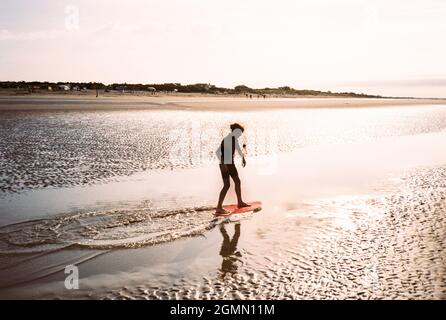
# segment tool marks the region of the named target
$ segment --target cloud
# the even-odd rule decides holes
[[[373,87],[384,87],[382,86],[389,87],[446,87],[446,78],[421,78],[419,79],[406,79],[384,80],[362,81],[352,81],[339,83],[339,85],[351,86],[354,85]]]
[[[29,41],[52,40],[56,40],[65,38],[80,38],[85,39],[91,36],[103,37],[108,35],[122,33],[130,33],[134,28],[125,27],[115,24],[105,24],[94,28],[84,28],[76,30],[70,30],[65,28],[48,30],[32,31],[11,31],[6,29],[0,30],[0,41]]]
[[[8,30],[0,30],[0,41],[25,41],[48,40],[52,40],[74,34],[70,31],[60,30],[34,31],[26,32],[12,32]]]

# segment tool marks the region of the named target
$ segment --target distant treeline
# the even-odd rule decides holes
[[[216,87],[215,85],[202,83],[184,85],[180,83],[148,84],[139,84],[117,83],[106,85],[102,83],[92,82],[23,82],[8,81],[6,82],[0,82],[0,88],[7,89],[26,90],[30,92],[34,92],[38,90],[50,90],[54,91],[61,90],[85,90],[97,90],[129,92],[142,91],[153,92],[169,92],[192,93],[227,94],[264,95],[285,95],[308,96],[327,96],[350,97],[381,98],[381,96],[364,94],[363,93],[320,91],[316,90],[296,89],[287,86],[275,88],[266,88],[256,89],[243,85],[239,85],[233,88]]]
[[[76,88],[88,90],[105,89],[107,86],[101,83],[91,82],[86,83],[66,82],[41,82],[37,81],[29,82],[22,81],[18,82],[14,81],[7,81],[5,82],[0,82],[0,88],[3,89],[29,90],[47,90],[50,88],[56,90],[60,87],[68,86],[72,90]]]

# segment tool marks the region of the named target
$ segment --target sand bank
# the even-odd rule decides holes
[[[378,99],[356,98],[310,98],[306,97],[294,98],[256,98],[250,99],[242,97],[194,96],[113,96],[100,96],[99,98],[67,94],[67,95],[0,96],[0,110],[97,110],[128,109],[142,109],[208,111],[249,111],[279,109],[306,108],[338,108],[392,106],[425,105],[446,105],[446,100],[434,99]]]

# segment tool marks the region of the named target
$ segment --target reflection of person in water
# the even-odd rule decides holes
[[[236,223],[234,227],[234,234],[231,240],[225,228],[224,224],[220,224],[220,231],[223,237],[223,240],[220,252],[220,254],[223,258],[222,263],[221,270],[223,273],[223,277],[227,273],[235,273],[237,270],[237,260],[241,257],[241,253],[237,250],[237,246],[240,235],[240,227],[241,227],[240,223]]]
[[[236,150],[242,158],[242,166],[245,167],[246,161],[243,153],[238,142],[238,138],[243,134],[244,128],[239,124],[235,123],[230,126],[231,132],[222,140],[220,145],[216,152],[216,154],[220,161],[220,169],[224,185],[220,193],[218,203],[216,210],[216,213],[222,215],[228,215],[227,211],[223,209],[223,202],[228,190],[230,186],[230,177],[234,180],[238,203],[239,208],[250,206],[242,200],[241,191],[241,184],[236,167],[234,163],[234,155]]]

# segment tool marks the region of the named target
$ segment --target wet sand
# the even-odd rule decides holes
[[[446,299],[445,275],[446,223],[444,216],[446,208],[446,167],[405,176],[409,182],[406,190],[399,190],[380,197],[368,197],[351,200],[328,200],[317,203],[317,210],[311,205],[290,211],[289,224],[306,224],[309,232],[297,242],[290,243],[270,230],[264,236],[274,236],[275,252],[258,249],[265,255],[262,262],[253,262],[241,257],[249,252],[239,251],[230,241],[239,240],[243,224],[220,226],[219,230],[223,239],[220,250],[221,266],[216,274],[196,280],[164,287],[154,287],[147,282],[133,288],[123,287],[105,294],[106,298],[129,299],[356,299]],[[328,219],[333,219],[333,210],[342,215],[345,210],[355,210],[355,216],[349,223],[353,224],[346,233],[333,226],[318,230],[312,226],[312,220],[321,220],[324,212],[328,214]],[[285,232],[294,239],[296,228],[289,227]],[[229,231],[232,239],[225,234]]]
[[[446,219],[446,137],[444,108],[439,106],[402,107],[325,110],[291,110],[251,113],[202,113],[193,111],[150,113],[143,111],[72,113],[37,111],[20,113],[5,111],[1,122],[7,143],[0,144],[4,154],[40,162],[26,168],[4,160],[1,164],[17,177],[3,176],[2,186],[10,186],[11,190],[2,190],[0,212],[0,298],[69,299],[350,299],[446,299]],[[261,212],[232,219],[215,219],[212,214],[221,181],[211,157],[208,139],[200,140],[201,157],[168,157],[165,146],[174,146],[179,136],[194,136],[191,118],[199,120],[198,131],[203,134],[210,128],[234,118],[246,119],[252,129],[247,141],[251,147],[247,168],[239,170],[246,200],[263,200],[264,206]],[[79,265],[80,290],[65,290],[63,268],[71,263]],[[175,138],[168,143],[157,144],[149,139],[156,136],[146,126],[174,134]],[[280,129],[265,137],[256,132],[265,122]],[[26,149],[14,148],[32,134],[36,137]],[[141,159],[147,159],[146,148],[153,152],[145,170],[141,170]],[[66,183],[45,185],[44,181],[59,181],[64,177]],[[278,148],[271,153],[265,152],[278,142]],[[226,202],[235,201],[232,189]],[[193,148],[193,139],[186,139],[188,148]],[[102,157],[108,161],[99,167]]]
[[[294,162],[307,167],[289,174],[284,170],[272,176],[255,175],[261,164],[253,165],[241,177],[249,176],[257,187],[246,189],[246,197],[259,196],[265,203],[263,211],[236,221],[216,221],[211,217],[212,207],[192,208],[181,211],[170,211],[168,225],[172,228],[175,218],[199,229],[184,238],[162,240],[153,246],[138,239],[125,239],[124,245],[75,247],[63,250],[57,247],[51,252],[19,256],[21,261],[3,256],[1,297],[17,298],[197,299],[446,299],[445,271],[446,222],[444,218],[446,207],[446,168],[440,164],[446,163],[446,154],[434,150],[444,150],[444,133],[416,137],[390,138],[378,143],[326,147],[306,148],[279,161],[284,168]],[[106,230],[124,219],[128,219],[120,233],[130,230],[141,223],[146,235],[150,234],[144,221],[143,208],[136,216],[128,209],[115,210],[119,220],[106,220]],[[64,289],[62,267],[71,262],[78,264],[81,272],[81,290],[69,291]],[[211,167],[193,171],[185,170],[183,178],[174,172],[167,176],[151,177],[152,181],[165,178],[175,181],[187,181],[207,174],[210,180],[219,179]],[[210,197],[200,202],[211,202],[213,190],[189,185],[178,187],[182,197],[193,199]],[[62,221],[51,219],[53,226],[43,225],[41,230],[57,230],[54,225],[65,225],[59,240],[75,235],[70,230],[77,226],[65,214]],[[9,227],[0,229],[1,240],[15,236]],[[26,249],[35,249],[41,239],[30,238]],[[31,233],[20,223],[17,230],[21,235]],[[360,156],[351,161],[351,152],[359,152]],[[326,167],[322,179],[317,177],[322,167]],[[407,157],[407,152],[414,152],[419,155],[414,158]],[[332,153],[337,150],[337,155],[328,160],[327,155]],[[168,185],[160,189],[161,194],[172,187]],[[178,204],[188,202],[181,199],[174,200]],[[287,183],[280,179],[287,174]],[[368,170],[372,162],[377,165]],[[139,177],[134,183],[142,183]],[[33,229],[39,225],[32,222]]]
[[[404,176],[409,182],[407,190],[396,190],[383,196],[355,197],[351,199],[329,199],[316,201],[288,210],[287,215],[270,224],[253,219],[236,223],[220,224],[202,236],[196,236],[158,246],[109,252],[79,251],[65,252],[64,263],[78,262],[81,272],[81,289],[77,291],[63,290],[63,274],[50,269],[46,278],[26,283],[23,287],[3,288],[0,292],[2,298],[38,298],[42,299],[67,298],[144,299],[446,299],[445,275],[446,223],[444,217],[446,206],[445,180],[446,168],[438,168]],[[340,214],[349,214],[347,226],[337,221]],[[43,262],[35,258],[33,264],[35,269]],[[273,219],[273,214],[263,212],[265,219]],[[17,275],[8,277],[8,281],[14,281]],[[69,254],[73,254],[75,260],[70,260]]]
[[[1,160],[0,165],[0,191],[8,194],[48,188],[62,188],[74,186],[87,186],[150,170],[167,170],[186,169],[214,161],[215,142],[221,139],[230,123],[240,122],[251,128],[242,139],[247,143],[249,155],[255,157],[276,153],[290,152],[304,146],[362,141],[383,137],[409,135],[442,130],[445,126],[446,109],[440,106],[423,105],[408,107],[330,108],[307,108],[229,112],[221,111],[205,112],[185,110],[71,110],[17,110],[0,112],[0,136],[5,137],[0,143]]]

